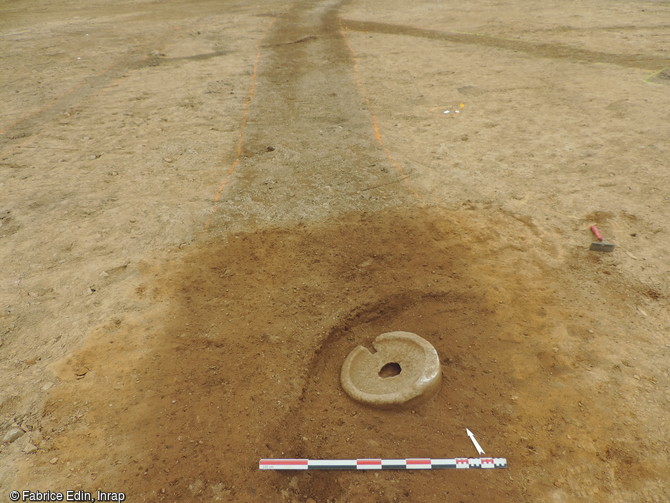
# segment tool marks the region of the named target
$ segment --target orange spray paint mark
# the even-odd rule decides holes
[[[375,136],[380,145],[384,145],[383,144],[380,132],[376,115],[372,110],[371,113],[373,122],[373,126],[375,134]]]
[[[346,34],[346,30],[340,18],[339,22],[340,32],[346,46],[351,54],[354,62],[354,82],[371,116],[374,133],[376,139],[382,148],[389,162],[400,176],[408,189],[412,194],[421,204],[421,206],[425,206],[425,201],[409,182],[409,177],[387,147],[383,143],[377,116],[369,100],[367,92],[360,76],[359,62],[356,54],[350,44]]]
[[[260,57],[260,39],[256,45],[256,55],[253,67],[253,71],[250,80],[250,86],[246,97],[243,104],[242,117],[240,124],[238,137],[235,148],[235,158],[230,167],[226,173],[226,177],[218,189],[213,202],[218,202],[223,190],[230,180],[230,176],[234,173],[240,161],[244,145],[245,132],[249,117],[249,108],[254,96],[257,82],[257,74]]]
[[[215,195],[209,217],[204,228],[208,230],[211,224],[213,214],[215,210],[215,204],[220,200],[222,193],[225,188],[231,181],[231,177],[235,172],[239,164],[243,152],[245,136],[245,131],[248,123],[250,106],[256,91],[258,70],[261,57],[261,43],[266,37],[278,18],[276,16],[270,23],[262,38],[256,41],[256,53],[251,77],[250,78],[248,91],[242,107],[242,117],[240,122],[238,138],[235,147],[235,158],[226,172],[226,176],[218,188]]]

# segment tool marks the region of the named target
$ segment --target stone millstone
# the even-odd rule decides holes
[[[424,339],[413,333],[396,331],[382,334],[375,338],[372,345],[377,352],[373,352],[362,346],[356,347],[346,358],[341,371],[341,384],[349,396],[358,401],[371,405],[386,406],[401,404],[422,396],[429,396],[439,388],[441,377],[441,369],[438,354],[432,345]],[[383,368],[392,368],[396,374],[385,378]]]

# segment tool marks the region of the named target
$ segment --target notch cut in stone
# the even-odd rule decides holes
[[[413,333],[397,331],[385,333],[376,337],[372,343],[375,353],[362,346],[357,346],[346,358],[341,371],[341,383],[347,394],[357,401],[372,405],[385,406],[402,404],[423,396],[429,396],[438,389],[441,381],[441,368],[437,352],[429,342]]]

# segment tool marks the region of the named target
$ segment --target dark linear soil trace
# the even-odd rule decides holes
[[[352,20],[344,20],[345,25],[349,30],[411,36],[465,44],[472,44],[507,50],[522,52],[532,56],[557,59],[566,59],[590,63],[607,63],[627,67],[653,70],[670,65],[670,59],[645,55],[616,54],[594,51],[558,44],[535,43],[476,34],[458,33],[452,33],[401,25],[396,25],[374,22],[363,22]]]

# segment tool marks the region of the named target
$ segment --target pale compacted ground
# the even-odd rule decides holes
[[[660,502],[670,500],[670,318],[668,307],[670,260],[670,141],[670,2],[456,2],[390,0],[105,2],[0,0],[0,99],[0,441],[0,499],[13,490],[123,491],[130,501],[547,501]],[[417,333],[436,347],[442,368],[442,386],[431,399],[398,409],[373,409],[349,399],[338,382],[342,363],[353,348],[395,330]],[[507,470],[277,473],[257,470],[260,457],[381,458],[476,456],[464,429],[472,429],[488,455],[508,458]],[[593,223],[617,246],[612,254],[589,251]]]

